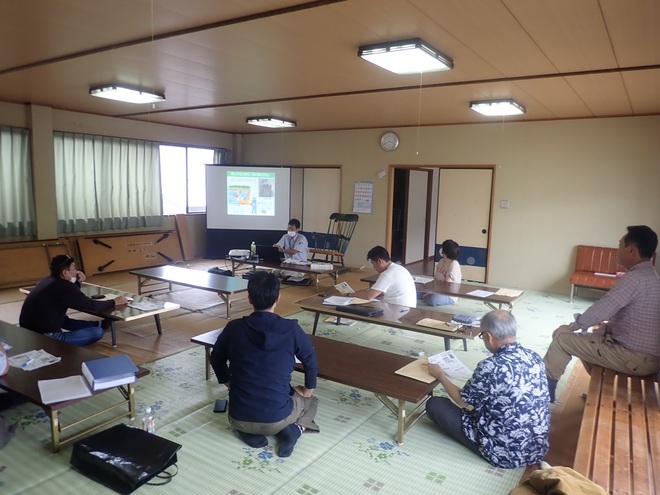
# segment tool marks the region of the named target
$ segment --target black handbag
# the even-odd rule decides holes
[[[70,462],[79,472],[121,494],[129,494],[161,473],[162,480],[151,484],[164,484],[170,481],[173,475],[161,472],[177,463],[177,452],[182,446],[176,443],[140,429],[120,424],[74,443]]]

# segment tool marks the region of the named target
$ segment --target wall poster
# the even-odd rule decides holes
[[[372,213],[373,197],[373,182],[367,181],[356,181],[354,187],[353,212],[356,213]]]

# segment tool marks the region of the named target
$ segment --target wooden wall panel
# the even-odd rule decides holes
[[[77,239],[83,270],[88,276],[95,274],[134,269],[163,265],[177,261],[182,261],[181,247],[175,230],[169,230],[123,235],[112,235],[81,237]]]
[[[70,254],[69,246],[67,240],[51,240],[49,241],[40,241],[0,244],[0,287],[5,288],[33,284],[49,274],[50,259],[54,256],[60,254]]]

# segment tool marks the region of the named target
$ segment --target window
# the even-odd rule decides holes
[[[32,186],[32,177],[29,138],[29,132],[25,129],[5,127],[0,127],[0,239],[9,240],[13,237],[31,236],[35,234],[35,216]]]
[[[158,143],[131,139],[69,133],[55,132],[54,137],[56,195],[59,233],[72,233],[158,226],[162,225],[161,194],[159,183]]]
[[[206,194],[205,165],[215,163],[225,163],[229,150],[191,147],[186,146],[160,145],[161,179],[161,184],[163,199],[163,214],[168,215],[201,212],[206,212]]]

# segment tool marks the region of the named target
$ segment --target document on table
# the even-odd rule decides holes
[[[160,306],[156,303],[151,302],[147,301],[133,301],[127,306],[143,311],[152,311],[160,308]]]
[[[428,362],[432,364],[437,364],[441,366],[448,378],[450,379],[464,377],[472,375],[472,371],[459,360],[451,350],[449,350],[428,357]]]
[[[428,283],[432,281],[433,281],[433,277],[422,276],[418,275],[413,275],[413,279],[415,283],[424,284]]]
[[[282,263],[294,265],[308,266],[312,263],[311,262],[303,260],[297,260],[290,258],[288,258],[284,260],[283,259]]]
[[[451,350],[443,352],[433,355],[427,358],[423,357],[418,359],[399,369],[395,373],[405,376],[427,383],[432,383],[435,379],[428,371],[428,363],[440,365],[449,379],[465,377],[472,375],[472,371],[463,364],[454,354]]]
[[[342,294],[344,295],[349,294],[355,292],[351,286],[346,282],[344,281],[334,286],[336,290],[337,290]]]
[[[473,290],[473,291],[467,293],[468,295],[472,295],[472,296],[485,298],[491,296],[495,293],[490,291],[482,290]]]
[[[10,366],[22,369],[25,371],[31,371],[61,361],[61,357],[54,356],[43,350],[32,350],[27,352],[14,356],[8,358]]]
[[[501,296],[512,297],[516,297],[520,296],[523,292],[523,291],[511,289],[500,288],[495,294],[496,295]]]
[[[105,300],[116,299],[116,298],[121,296],[121,294],[111,293],[107,293],[103,295],[104,297],[97,300]],[[133,299],[132,297],[125,296],[129,302],[134,300]]]
[[[369,300],[355,297],[330,296],[323,300],[323,305],[341,306],[345,306],[351,304],[365,304],[370,302]]]
[[[38,385],[43,404],[48,404],[92,396],[92,393],[84,379],[81,375],[75,375],[66,378],[46,380],[39,380]]]
[[[395,373],[404,376],[426,383],[431,383],[437,379],[430,375],[428,371],[427,360],[426,358],[420,358],[395,371]]]
[[[423,318],[416,323],[417,325],[436,329],[441,330],[445,330],[453,332],[458,330],[461,324],[451,322],[447,322],[439,320],[428,318]]]

